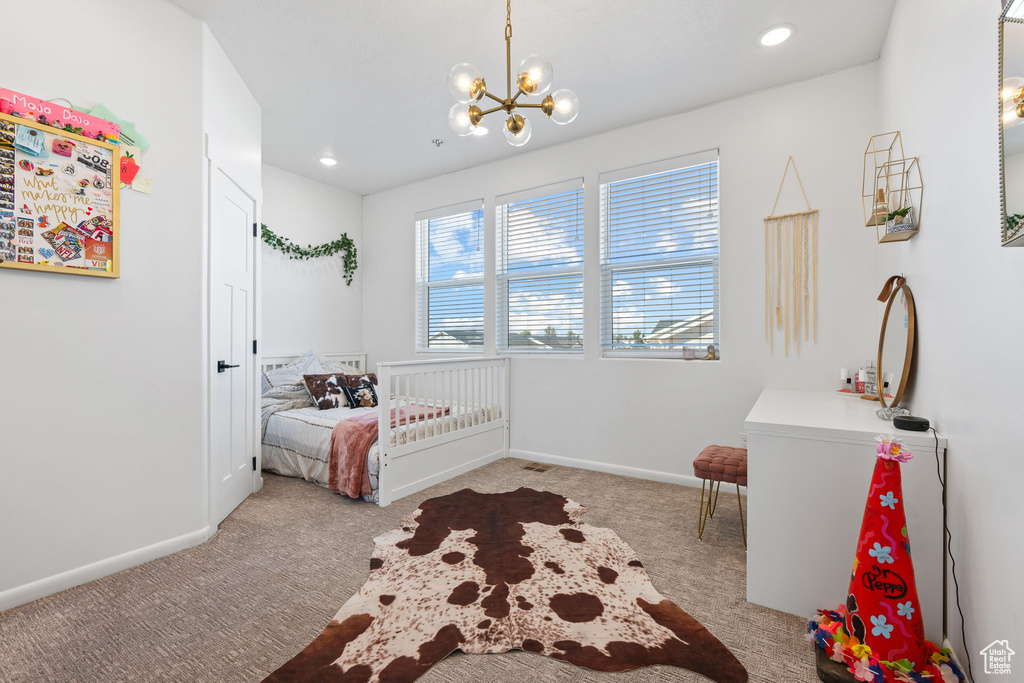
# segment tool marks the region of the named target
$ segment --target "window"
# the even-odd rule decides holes
[[[583,353],[583,188],[581,179],[496,198],[497,224],[499,233],[497,263],[497,341],[499,349],[512,352]]]
[[[470,203],[417,215],[417,350],[421,352],[433,351],[482,352],[484,304],[483,287],[483,210],[481,200]]]
[[[710,343],[719,351],[719,266],[718,153],[714,151],[601,175],[602,347],[605,355],[635,355],[704,358]]]

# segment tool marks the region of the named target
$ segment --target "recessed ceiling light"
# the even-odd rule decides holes
[[[329,166],[334,166],[339,162],[335,159],[330,157],[321,157],[319,160],[322,165]]]
[[[757,40],[757,44],[764,47],[770,47],[778,45],[789,39],[795,32],[795,27],[788,24],[784,24],[769,28],[759,34]]]

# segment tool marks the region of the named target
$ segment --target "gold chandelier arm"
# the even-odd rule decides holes
[[[507,98],[511,100],[511,76],[510,37],[506,37],[506,52],[507,74],[506,72],[507,80]]]
[[[541,109],[545,105],[538,103],[518,103],[516,108],[536,108]]]
[[[491,99],[503,105],[505,101],[489,92],[485,92],[484,94]]]
[[[507,0],[507,21],[505,31],[506,52],[507,78],[507,99],[511,100],[512,96],[511,91],[511,50],[510,43],[512,34],[511,13],[511,0]]]
[[[518,99],[520,95],[527,94],[521,89],[519,89],[516,94],[516,95],[511,98],[512,103],[515,103],[517,99]]]
[[[498,106],[496,107],[482,111],[481,116],[486,116],[486,115],[503,109],[503,106]]]

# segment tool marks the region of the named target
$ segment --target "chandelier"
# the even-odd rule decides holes
[[[1024,123],[1024,78],[1018,77],[1008,77],[1003,80],[1003,88],[1001,92],[1002,108],[1002,119],[1004,128],[1009,129]]]
[[[506,53],[506,96],[502,99],[489,92],[480,70],[468,63],[460,63],[453,67],[448,76],[448,89],[458,102],[449,110],[449,124],[455,133],[461,136],[486,134],[487,129],[480,125],[484,116],[501,110],[509,115],[502,130],[506,139],[512,146],[522,146],[528,142],[532,133],[530,122],[515,111],[521,108],[537,108],[557,124],[564,125],[573,121],[579,112],[579,98],[569,89],[559,89],[546,96],[540,103],[521,102],[518,98],[544,95],[552,87],[553,71],[549,60],[536,53],[521,60],[515,80],[516,90],[514,95],[511,65],[511,42],[512,32],[510,0],[507,0],[507,17],[505,31]],[[477,105],[486,96],[498,104],[492,108],[484,110]]]

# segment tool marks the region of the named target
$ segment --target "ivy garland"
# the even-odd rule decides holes
[[[261,224],[263,241],[271,247],[280,251],[287,255],[289,259],[300,259],[305,260],[342,253],[346,284],[350,286],[357,267],[357,250],[352,240],[344,232],[338,240],[316,246],[308,245],[301,247],[285,237],[279,236],[264,224]]]

